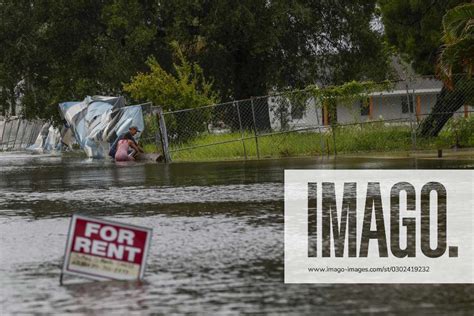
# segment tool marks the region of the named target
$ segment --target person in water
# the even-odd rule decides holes
[[[123,149],[126,148],[127,157],[129,154],[132,158],[136,158],[139,154],[139,153],[143,153],[143,149],[138,145],[134,137],[138,132],[140,132],[136,126],[130,127],[128,132],[118,137],[112,146],[108,154],[117,161],[134,160],[132,159],[121,160],[126,157],[123,157]],[[121,152],[120,157],[116,157],[118,152],[119,146],[119,142],[121,145]],[[126,140],[126,142],[121,142],[122,140]],[[131,148],[131,153],[129,152]],[[116,159],[119,158],[120,160]]]
[[[117,144],[116,148],[115,161],[131,161],[135,160],[135,159],[131,153],[129,156],[129,148],[134,145],[133,144],[132,140],[126,139],[120,139]]]

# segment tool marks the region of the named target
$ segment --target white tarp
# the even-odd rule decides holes
[[[96,96],[92,97],[88,96],[81,102],[64,102],[59,105],[60,111],[63,117],[71,129],[77,142],[86,153],[88,157],[95,158],[105,158],[111,145],[117,137],[125,133],[131,126],[135,126],[142,132],[144,128],[144,122],[141,106],[125,106],[125,101],[123,97],[112,97]],[[139,133],[134,137],[138,139]]]
[[[58,128],[54,128],[53,126],[48,123],[45,123],[42,128],[34,144],[26,148],[29,151],[36,153],[43,153],[57,151],[61,151],[61,134]]]

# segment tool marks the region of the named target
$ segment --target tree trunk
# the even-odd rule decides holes
[[[464,105],[466,101],[466,95],[464,89],[458,89],[450,90],[443,86],[443,87],[430,114],[424,119],[417,129],[417,135],[421,137],[433,137],[437,136],[446,123],[453,115],[455,111],[456,111]]]

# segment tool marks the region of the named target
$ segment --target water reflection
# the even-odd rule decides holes
[[[329,168],[415,168],[473,168],[473,161],[421,160],[416,163],[413,159],[339,159],[332,161],[313,159],[274,160],[227,163],[155,165],[135,162],[129,166],[116,166],[108,161],[87,161],[80,157],[25,156],[10,154],[0,156],[0,274],[2,281],[1,306],[3,313],[76,313],[80,314],[189,313],[209,314],[213,313],[342,314],[399,314],[414,313],[431,314],[448,313],[469,314],[474,308],[473,285],[283,285],[283,168]],[[57,285],[70,215],[75,211],[155,228],[145,282],[86,282],[69,276],[64,287]]]

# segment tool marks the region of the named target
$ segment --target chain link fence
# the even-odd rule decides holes
[[[472,100],[474,95],[474,85],[467,85],[459,94],[462,98],[451,96],[452,92],[446,89],[441,82],[432,77],[420,77],[407,81],[393,81],[389,89],[362,94],[328,98],[317,98],[305,91],[276,94],[197,108],[161,113],[162,123],[154,116],[146,120],[151,128],[147,141],[169,154],[171,159],[176,161],[201,160],[250,159],[280,157],[337,155],[350,153],[373,152],[406,151],[468,147],[474,147],[474,124],[472,104],[468,104],[468,100]],[[160,124],[164,124],[167,132],[167,145],[164,150],[158,136],[153,136],[160,128]],[[428,133],[437,128],[441,120],[443,128],[432,135]]]
[[[37,120],[25,120],[27,119],[12,117],[14,118],[0,118],[0,151],[9,151],[22,150],[33,144],[38,136],[43,126],[44,122]]]

